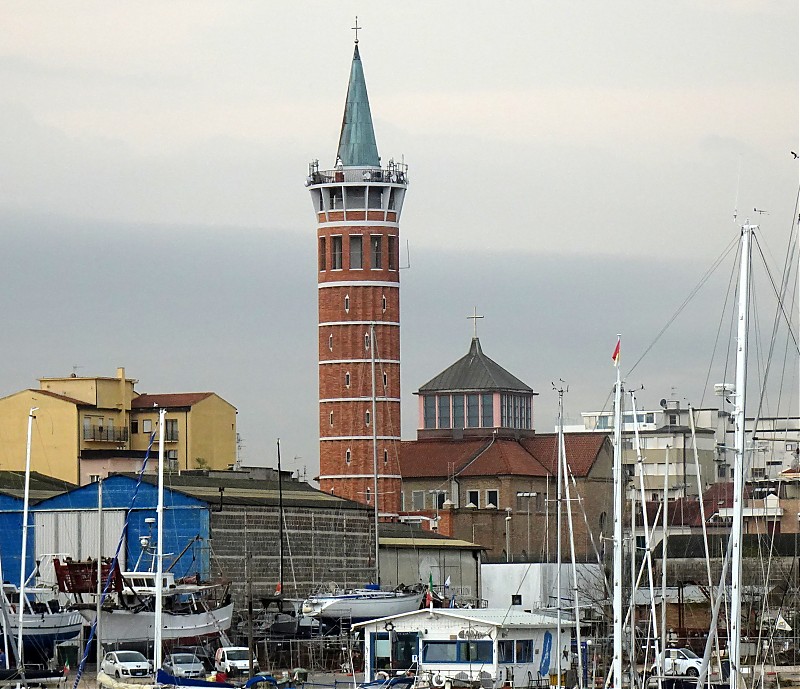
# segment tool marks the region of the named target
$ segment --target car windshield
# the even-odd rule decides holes
[[[248,660],[248,651],[245,649],[241,649],[237,650],[231,650],[227,652],[227,656],[229,660]]]
[[[689,649],[682,649],[683,654],[688,658],[693,658],[691,659],[699,658],[699,656]]]
[[[119,662],[147,662],[147,660],[141,653],[133,651],[129,651],[125,652],[117,652],[117,658]]]
[[[200,662],[194,655],[190,654],[175,654],[171,656],[171,662],[178,664],[197,664]]]

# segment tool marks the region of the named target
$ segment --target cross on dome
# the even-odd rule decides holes
[[[473,337],[476,338],[478,337],[477,332],[477,321],[485,317],[481,315],[477,315],[477,309],[475,306],[473,309],[473,315],[467,317],[467,319],[472,319],[473,321],[474,333]]]

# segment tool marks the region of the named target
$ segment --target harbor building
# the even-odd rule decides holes
[[[399,221],[408,184],[406,165],[390,160],[384,165],[378,153],[359,46],[356,39],[336,160],[332,169],[321,169],[318,161],[311,162],[307,179],[317,226],[320,469],[319,484],[323,491],[368,504],[374,504],[376,464],[380,513],[388,517],[400,511],[400,477],[397,450],[400,439],[400,322]]]
[[[35,407],[31,441],[31,468],[45,475],[82,485],[106,476],[110,473],[138,470],[153,435],[158,438],[158,411],[166,407],[165,447],[168,471],[174,472],[199,468],[226,469],[236,461],[236,408],[214,392],[158,394],[141,394],[134,388],[139,381],[127,377],[124,368],[118,368],[115,377],[90,376],[47,377],[39,379],[40,389],[22,390],[0,399],[0,470],[25,470],[28,414]]]
[[[473,337],[468,353],[419,388],[419,426],[416,440],[401,443],[402,500],[401,520],[417,521],[442,534],[485,546],[489,561],[552,561],[557,551],[557,506],[558,446],[556,433],[536,433],[533,427],[535,391],[484,353],[478,338]],[[612,450],[609,438],[592,432],[565,435],[565,450],[574,488],[568,504],[572,506],[576,549],[578,559],[596,562],[603,549],[603,538],[610,535]],[[565,493],[562,549],[569,552]]]

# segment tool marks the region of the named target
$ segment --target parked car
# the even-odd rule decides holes
[[[194,654],[188,653],[172,653],[166,656],[162,665],[163,670],[175,677],[185,677],[196,678],[205,675],[205,669],[203,664]]]
[[[247,674],[249,671],[251,652],[247,647],[222,647],[216,650],[215,659],[215,668],[217,672],[222,672],[228,675]],[[254,674],[259,671],[259,666],[255,654],[252,655],[253,669]]]
[[[171,651],[173,654],[182,653],[186,653],[196,656],[204,666],[204,671],[210,673],[215,669],[214,650],[202,645],[181,645],[172,647]]]
[[[702,659],[691,650],[687,648],[682,648],[678,649],[667,649],[658,655],[651,668],[651,675],[667,675],[688,676],[695,677],[699,676]]]
[[[131,651],[121,650],[106,653],[101,664],[101,669],[105,674],[118,679],[128,677],[143,677],[152,674],[153,670],[152,663],[141,653],[137,651]]]

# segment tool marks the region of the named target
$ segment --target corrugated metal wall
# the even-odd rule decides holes
[[[96,510],[75,510],[73,511],[40,511],[34,513],[35,547],[36,560],[40,562],[39,583],[55,583],[55,575],[52,563],[53,556],[62,559],[68,556],[76,560],[96,558],[99,550],[98,535],[98,514]],[[110,557],[115,554],[125,519],[125,511],[118,509],[103,510],[103,557]],[[124,570],[126,566],[126,548],[122,547],[120,554],[120,564]]]

